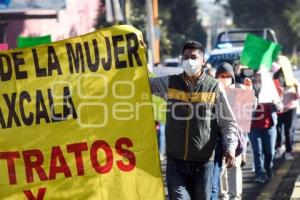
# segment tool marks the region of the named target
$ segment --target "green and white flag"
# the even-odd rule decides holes
[[[267,67],[265,68],[270,69],[273,61],[275,60],[282,48],[282,46],[278,44],[264,39],[256,36],[252,34],[248,34],[246,40],[240,61],[243,65],[247,66],[252,69],[256,70],[262,67]]]

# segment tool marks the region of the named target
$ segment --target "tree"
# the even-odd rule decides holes
[[[159,6],[160,38],[160,49],[162,57],[167,57],[171,56],[174,57],[179,55],[182,47],[186,41],[191,40],[195,40],[200,42],[205,45],[206,41],[206,34],[204,30],[201,25],[201,21],[197,17],[197,13],[198,7],[195,0],[172,0],[174,1],[166,0],[158,0]],[[145,38],[147,19],[145,4],[146,4],[145,0],[130,0],[130,18],[129,20],[131,24],[143,32]],[[104,0],[101,1],[99,8],[99,14],[95,26],[98,28],[113,25],[106,22],[105,17],[105,7]]]
[[[299,39],[290,25],[287,18],[286,14],[286,10],[295,4],[295,0],[291,0],[287,1],[281,0],[229,0],[229,4],[234,16],[234,22],[237,27],[242,28],[271,28],[275,31],[280,44],[283,45],[283,49],[284,53],[291,53],[295,45],[299,45]]]
[[[300,39],[300,0],[296,0],[295,4],[287,8],[285,12],[285,15],[288,20],[290,26]]]
[[[160,0],[160,10],[162,22],[161,26],[166,28],[171,49],[161,49],[166,52],[172,56],[177,56],[181,53],[180,51],[185,42],[189,40],[195,40],[204,44],[206,43],[206,33],[201,25],[201,21],[197,17],[197,13],[198,7],[195,0],[184,0],[186,1],[179,0],[175,0],[171,1],[167,0]]]
[[[128,21],[129,19],[130,24],[131,24],[135,27],[143,32],[144,35],[146,32],[146,18],[147,20],[145,5],[145,0],[130,0],[130,15]],[[101,28],[108,27],[114,25],[113,23],[110,23],[106,21],[106,13],[105,0],[101,0],[98,7],[98,17],[96,18],[95,27],[97,28]],[[144,37],[145,39],[145,34]]]

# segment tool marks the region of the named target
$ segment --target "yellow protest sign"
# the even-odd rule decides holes
[[[162,182],[151,100],[145,56],[145,49],[142,40],[142,33],[131,26],[122,25],[101,30],[81,36],[36,47],[4,51],[0,53],[0,200],[83,199],[87,200],[98,199],[126,199],[130,200],[139,199],[164,199],[164,187]]]
[[[285,84],[288,86],[293,86],[296,82],[296,80],[293,73],[292,66],[288,58],[285,56],[280,55],[279,57],[278,55],[278,64],[281,66],[283,73],[285,81]]]

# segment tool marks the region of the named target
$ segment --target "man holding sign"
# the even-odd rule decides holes
[[[237,144],[237,125],[232,111],[226,97],[224,87],[215,79],[207,75],[203,72],[204,58],[204,49],[200,43],[192,41],[186,43],[182,50],[182,60],[181,64],[184,70],[181,74],[150,79],[152,93],[161,97],[167,100],[166,143],[167,163],[166,176],[169,196],[170,200],[179,199],[201,199],[210,200],[211,198],[214,153],[217,139],[218,125],[222,130],[224,144],[226,148],[225,159],[228,167],[232,167],[235,163],[235,151]]]

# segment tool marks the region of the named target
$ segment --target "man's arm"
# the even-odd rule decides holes
[[[237,132],[238,134],[238,126],[236,120],[226,96],[225,90],[222,84],[219,84],[219,88],[217,96],[215,108],[216,108],[216,114],[219,127],[220,126],[223,137],[223,141],[225,146],[226,151],[225,156],[229,167],[234,164],[235,151],[238,143]]]
[[[151,92],[152,94],[160,97],[166,100],[167,100],[167,94],[169,82],[169,76],[161,76],[163,77],[159,77],[149,78]]]

